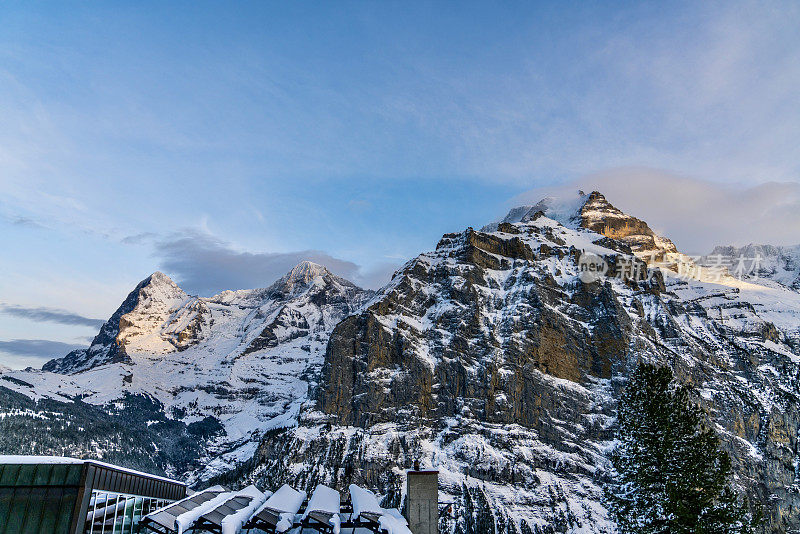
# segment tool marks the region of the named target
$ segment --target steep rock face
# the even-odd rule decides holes
[[[793,292],[726,279],[718,283],[683,278],[671,270],[649,269],[633,254],[631,243],[582,227],[582,204],[568,220],[580,221],[569,228],[537,211],[513,214],[497,227],[446,235],[434,251],[410,261],[363,311],[344,320],[332,332],[315,401],[301,411],[299,428],[267,436],[245,477],[274,485],[286,480],[301,485],[362,483],[379,489],[390,502],[397,502],[403,471],[416,459],[441,471],[441,491],[455,499],[459,523],[443,524],[443,529],[457,531],[477,516],[464,513],[479,494],[492,510],[490,520],[504,533],[528,527],[543,532],[614,532],[602,503],[602,485],[613,443],[615,402],[630,370],[642,359],[672,366],[680,379],[692,383],[733,458],[736,487],[766,508],[765,532],[788,532],[800,527],[800,499],[796,477],[800,348],[800,298]],[[586,282],[581,276],[581,259],[585,252],[604,258],[612,276]]]
[[[521,422],[527,426],[543,424],[540,417],[530,410],[537,392],[537,372],[576,382],[586,381],[589,377],[610,378],[612,365],[624,362],[627,345],[624,338],[628,316],[621,312],[611,290],[601,284],[571,288],[568,294],[551,281],[551,272],[531,272],[528,266],[533,257],[530,246],[517,237],[476,233],[471,229],[462,234],[444,237],[435,253],[415,261],[377,303],[358,316],[350,317],[335,329],[328,346],[320,404],[322,411],[338,415],[341,422],[361,427],[396,420],[403,414],[408,421],[419,417],[437,420],[467,411],[490,423]],[[545,244],[547,251],[538,258],[558,261],[570,253],[540,234],[539,251]],[[580,317],[566,317],[561,308],[580,307]],[[491,270],[506,271],[496,276]],[[514,263],[519,257],[531,259]]]
[[[101,330],[89,349],[72,353],[45,366],[45,372],[13,372],[20,383],[2,384],[21,394],[64,401],[78,397],[87,403],[103,406],[118,404],[127,394],[151,397],[156,410],[151,419],[166,417],[192,429],[219,427],[220,431],[196,436],[201,446],[194,465],[177,464],[175,475],[202,480],[224,471],[252,455],[262,434],[273,427],[291,424],[318,375],[330,331],[340,320],[356,311],[374,294],[330,273],[325,267],[304,261],[275,283],[263,289],[226,291],[207,299],[189,296],[163,274],[156,273],[139,284]]]

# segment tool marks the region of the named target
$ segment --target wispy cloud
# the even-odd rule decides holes
[[[151,232],[143,232],[136,234],[130,235],[120,239],[120,243],[128,245],[138,245],[146,243],[154,240],[159,236],[155,233]]]
[[[533,203],[548,195],[570,194],[579,189],[601,191],[611,203],[626,212],[647,221],[651,227],[673,240],[681,250],[687,253],[709,253],[715,245],[759,243],[763,244],[792,245],[800,243],[800,182],[773,182],[752,186],[720,184],[652,169],[636,168],[624,168],[588,176],[564,186],[553,188],[537,188],[514,198],[513,204]]]
[[[40,229],[48,228],[35,219],[30,217],[20,216],[14,216],[8,218],[10,223],[16,226]]]
[[[11,368],[21,368],[29,366],[39,367],[50,359],[63,356],[72,351],[84,347],[81,345],[75,345],[56,341],[36,339],[12,339],[14,340],[0,341],[0,364],[5,365]]]
[[[5,352],[13,355],[22,356],[55,357],[59,357],[64,355],[71,351],[83,347],[82,345],[78,345],[49,340],[31,339],[13,339],[15,340],[0,341],[0,352]]]
[[[44,307],[26,307],[24,306],[0,303],[0,313],[37,322],[52,322],[66,325],[87,326],[95,328],[99,328],[104,322],[103,320],[90,318],[66,310]]]

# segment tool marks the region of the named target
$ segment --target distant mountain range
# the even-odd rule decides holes
[[[702,262],[707,265],[723,264],[729,273],[740,278],[762,284],[773,282],[792,289],[800,290],[800,245],[790,247],[750,244],[744,247],[724,246],[717,246],[709,255],[702,257]]]
[[[43,366],[44,371],[15,372],[7,376],[31,385],[27,388],[18,382],[10,384],[12,390],[34,398],[43,397],[64,401],[77,397],[88,405],[113,405],[129,398],[145,397],[155,403],[153,421],[161,417],[192,425],[203,424],[216,431],[204,441],[188,472],[176,471],[167,461],[162,467],[176,475],[208,478],[253,455],[260,437],[271,428],[292,424],[321,366],[329,333],[338,322],[361,307],[374,294],[330,273],[325,267],[304,261],[267,289],[227,291],[207,299],[189,296],[164,274],[157,271],[138,285],[101,329],[89,348],[74,351]]]
[[[800,494],[798,444],[800,384],[800,247],[719,247],[704,258],[689,258],[640,219],[619,211],[598,191],[516,208],[496,223],[443,236],[436,249],[412,259],[378,292],[363,290],[314,263],[304,262],[267,289],[224,292],[208,299],[189,296],[163,273],[154,273],[135,288],[88,347],[47,363],[42,370],[0,371],[0,451],[43,452],[95,456],[156,468],[199,484],[250,480],[272,488],[285,481],[304,488],[320,482],[342,487],[352,482],[380,490],[388,504],[399,505],[402,473],[416,461],[439,470],[443,494],[455,502],[455,515],[442,523],[443,531],[462,532],[490,524],[496,533],[615,532],[602,503],[601,483],[607,475],[609,453],[614,447],[615,403],[630,371],[643,359],[671,366],[679,378],[691,384],[733,458],[736,487],[765,509],[768,533],[800,530]],[[715,256],[763,258],[750,272],[736,273],[736,264],[716,261]],[[587,261],[603,269],[586,278]],[[18,438],[35,434],[42,438],[23,442]]]

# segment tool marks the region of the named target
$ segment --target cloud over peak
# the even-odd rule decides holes
[[[751,243],[782,245],[794,245],[800,243],[800,182],[769,182],[751,186],[722,184],[647,168],[620,168],[584,177],[564,186],[532,189],[513,199],[513,204],[534,203],[545,196],[578,190],[600,190],[611,203],[623,211],[646,221],[655,230],[673,240],[681,251],[691,254],[709,253],[716,245],[732,244],[741,246]]]
[[[285,274],[300,262],[306,260],[321,264],[336,274],[355,281],[358,277],[359,266],[352,262],[336,258],[325,252],[316,250],[308,250],[288,252],[248,252],[235,249],[232,244],[209,233],[196,230],[184,230],[156,241],[154,251],[162,269],[176,276],[178,284],[189,292],[201,295],[211,295],[227,289],[247,289],[267,286]]]

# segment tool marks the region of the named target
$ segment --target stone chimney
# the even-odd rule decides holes
[[[438,470],[421,470],[417,469],[407,471],[406,498],[406,511],[409,527],[413,534],[438,534]]]

